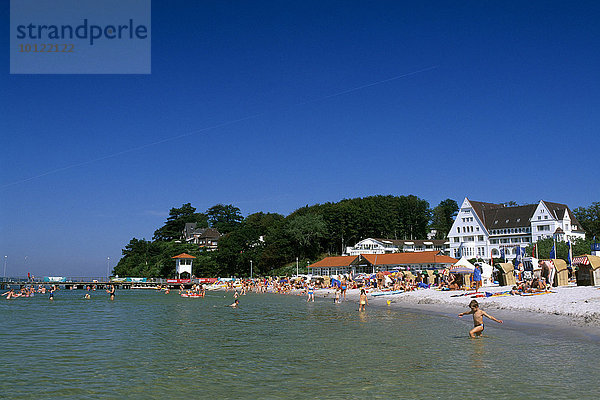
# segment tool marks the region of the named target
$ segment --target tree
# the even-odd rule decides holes
[[[164,226],[155,231],[153,239],[160,241],[169,241],[182,238],[183,233],[186,223],[196,223],[198,228],[208,227],[208,223],[207,216],[202,213],[196,213],[196,208],[192,207],[190,203],[186,203],[180,208],[172,208],[169,213],[169,216]]]
[[[454,220],[459,210],[459,207],[456,201],[451,199],[447,199],[440,202],[439,205],[434,208],[432,212],[432,222],[431,227],[436,230],[436,239],[445,239],[447,236],[454,222]]]
[[[218,230],[220,233],[225,234],[233,231],[240,225],[243,219],[240,209],[230,204],[230,205],[218,204],[207,210],[208,220],[210,226]]]
[[[573,212],[581,224],[581,228],[586,232],[587,237],[591,238],[595,237],[600,238],[600,202],[595,202],[587,208],[583,207],[576,208]]]
[[[298,257],[304,257],[306,256],[311,257],[315,255],[321,250],[322,246],[321,240],[326,237],[327,231],[327,227],[321,215],[315,214],[304,215],[296,216],[288,222],[287,231],[296,246]]]

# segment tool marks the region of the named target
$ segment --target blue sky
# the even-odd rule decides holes
[[[246,215],[258,211],[288,213],[303,205],[378,194],[417,195],[435,205],[445,198],[532,203],[541,199],[565,203],[574,208],[599,201],[597,128],[600,124],[600,55],[598,48],[600,6],[594,2],[386,2],[318,1],[288,2],[152,1],[152,75],[9,75],[9,51],[0,54],[0,132],[2,136],[0,186],[0,256],[8,255],[8,275],[104,276],[109,256],[113,267],[131,237],[150,239],[172,208],[190,202],[201,212],[217,203],[234,204]],[[1,2],[2,45],[8,49],[9,2]]]

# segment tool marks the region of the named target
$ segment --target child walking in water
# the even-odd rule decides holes
[[[484,311],[479,309],[479,303],[475,300],[473,300],[469,303],[470,311],[458,314],[459,318],[460,316],[472,314],[473,316],[474,327],[469,333],[470,337],[474,338],[482,335],[484,328],[483,318],[484,316],[498,323],[503,323],[503,321],[499,320],[488,314]]]
[[[365,289],[361,289],[361,291],[359,301],[359,311],[365,311],[366,307],[367,304],[368,306],[368,300]]]

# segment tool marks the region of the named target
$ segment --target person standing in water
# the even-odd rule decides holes
[[[115,298],[115,286],[113,285],[111,285],[109,289],[108,288],[107,293],[109,293],[109,296],[110,300],[114,300]]]
[[[311,282],[308,283],[307,291],[308,295],[307,302],[311,302],[310,301],[314,302],[314,297],[315,285]]]
[[[52,285],[50,291],[49,300],[54,300],[54,293],[57,289],[58,288],[54,285]]]
[[[488,314],[484,311],[479,309],[479,303],[475,300],[473,300],[469,303],[470,311],[458,314],[459,318],[460,316],[472,314],[473,316],[474,327],[469,333],[470,337],[473,338],[481,336],[484,329],[483,317],[486,317],[498,323],[503,323],[503,321],[499,320]]]
[[[366,307],[367,304],[368,306],[368,300],[365,289],[361,289],[359,301],[359,311],[365,311]]]

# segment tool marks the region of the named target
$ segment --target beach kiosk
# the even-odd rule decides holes
[[[183,253],[173,257],[172,258],[176,260],[176,270],[178,279],[181,279],[181,273],[188,273],[191,279],[192,273],[192,262],[196,257],[190,255],[185,253]]]
[[[573,260],[572,265],[577,268],[576,277],[578,286],[600,286],[600,256],[588,255],[581,255],[583,256],[574,257]]]
[[[500,271],[500,275],[499,280],[500,286],[511,286],[516,284],[516,279],[514,273],[514,265],[511,263],[499,263],[496,264]]]

